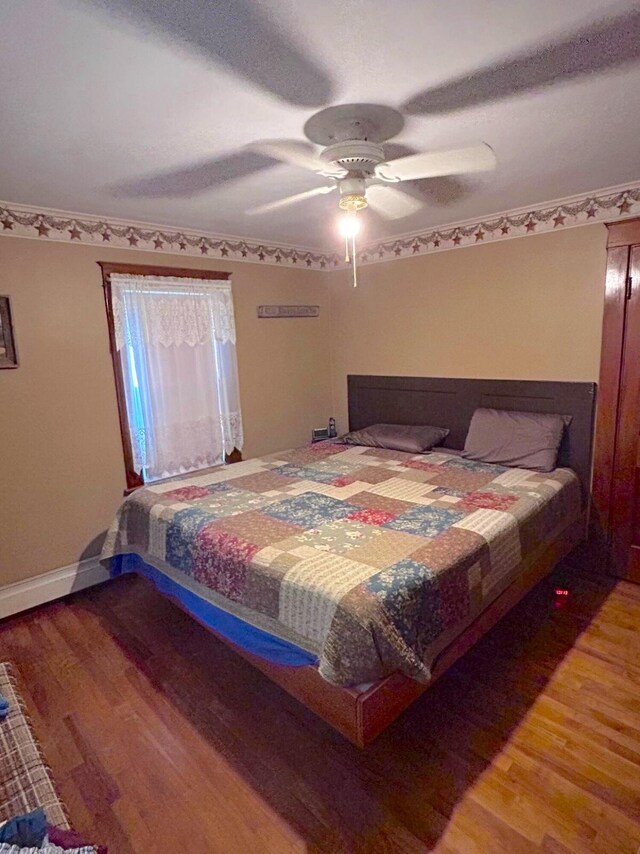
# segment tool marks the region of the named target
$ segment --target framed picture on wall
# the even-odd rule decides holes
[[[0,296],[0,369],[9,368],[16,368],[18,365],[10,304],[10,300],[8,296]]]

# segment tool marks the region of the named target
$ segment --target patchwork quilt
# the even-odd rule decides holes
[[[416,679],[427,681],[435,657],[470,624],[559,533],[579,516],[581,500],[578,478],[569,468],[546,474],[470,461],[452,453],[416,454],[326,442],[138,489],[125,500],[109,532],[102,555],[106,562],[115,555],[133,553],[235,616],[318,655],[320,674],[333,683],[349,685],[373,681],[397,669]]]

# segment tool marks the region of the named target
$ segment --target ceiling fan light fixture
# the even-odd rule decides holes
[[[339,201],[339,208],[347,213],[355,213],[362,210],[368,206],[368,203],[364,194],[365,193],[351,193],[342,195]]]
[[[364,178],[358,177],[347,177],[338,181],[340,192],[340,198],[338,203],[341,210],[348,212],[356,212],[362,210],[367,207],[368,203],[366,197],[366,182]]]

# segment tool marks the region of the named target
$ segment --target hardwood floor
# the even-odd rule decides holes
[[[142,581],[128,576],[0,624],[0,657],[18,665],[25,698],[74,825],[118,854],[173,850],[227,854],[255,852],[511,852],[638,852],[640,843],[640,585],[599,579],[560,569],[531,594],[367,750],[357,750]],[[569,596],[555,595],[556,587],[568,588]]]

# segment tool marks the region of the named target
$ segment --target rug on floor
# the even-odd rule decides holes
[[[69,825],[63,805],[56,791],[50,770],[46,764],[26,712],[24,703],[19,694],[16,671],[10,663],[0,663],[0,693],[9,703],[8,715],[0,724],[0,823],[14,815],[26,813],[38,807],[43,807],[49,823],[68,830]]]

